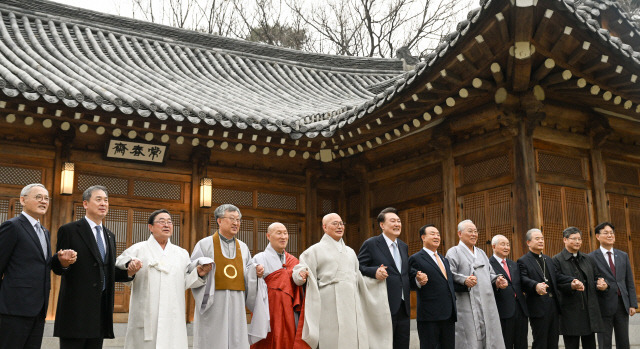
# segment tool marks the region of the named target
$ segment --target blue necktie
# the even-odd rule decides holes
[[[96,231],[96,238],[98,249],[102,258],[103,263],[105,262],[105,258],[106,254],[105,248],[101,235],[101,226],[98,225],[95,227]],[[106,275],[103,275],[103,280],[102,291],[104,291],[106,287]]]
[[[401,258],[400,258],[398,249],[397,242],[392,242],[393,253],[393,257],[397,268],[400,274],[402,273],[401,264]],[[402,300],[404,300],[404,291],[402,294]]]
[[[35,229],[39,239],[41,245],[45,260],[47,259],[47,243],[44,231],[43,230],[40,223],[39,222],[35,224]]]

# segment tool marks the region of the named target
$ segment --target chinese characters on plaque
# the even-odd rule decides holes
[[[164,163],[165,157],[167,150],[167,145],[156,144],[136,142],[119,139],[110,139],[107,145],[106,156],[109,159],[117,159],[141,162],[159,163],[160,164]]]

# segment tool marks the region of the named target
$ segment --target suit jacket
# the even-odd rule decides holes
[[[21,214],[19,216],[8,220],[0,225],[0,314],[30,317],[47,314],[50,286],[51,254],[49,231],[43,227],[47,243],[46,258],[43,253],[40,241],[34,228],[26,217]]]
[[[360,249],[358,256],[360,270],[363,275],[374,278],[377,270],[383,263],[387,268],[388,276],[386,280],[388,300],[391,314],[396,314],[400,308],[402,297],[404,294],[404,302],[407,314],[410,314],[410,289],[408,255],[408,248],[407,244],[396,238],[401,259],[401,273],[397,268],[388,246],[382,234],[370,238],[365,241]]]
[[[535,289],[537,284],[544,281],[544,277],[543,272],[532,253],[528,252],[516,261],[519,267],[523,293],[526,294],[527,307],[529,311],[529,318],[540,318],[544,316],[545,309],[544,304],[548,302],[553,302],[560,313],[560,309],[557,295],[559,283],[569,283],[574,279],[558,272],[552,259],[548,256],[543,254],[544,262],[545,260],[547,270],[550,276],[548,283],[553,289],[554,294],[551,297],[547,295],[542,296],[537,293]]]
[[[627,253],[617,249],[613,249],[613,256],[616,272],[615,278],[608,263],[608,256],[603,255],[602,251],[599,248],[589,254],[591,256],[599,270],[601,275],[610,287],[606,290],[598,293],[598,299],[602,316],[613,316],[617,309],[618,305],[618,291],[619,291],[626,309],[638,307],[634,281],[629,258]]]
[[[489,260],[492,267],[497,274],[502,274],[508,282],[508,286],[504,289],[499,289],[494,287],[494,294],[499,314],[501,319],[507,319],[512,318],[515,314],[516,307],[519,306],[527,318],[529,315],[528,309],[524,295],[522,291],[522,287],[519,269],[517,263],[505,258],[511,279],[508,276],[502,265],[497,260],[494,256],[491,256]]]
[[[427,275],[428,279],[427,283],[419,289],[416,284],[412,283],[412,288],[417,289],[417,321],[440,321],[452,318],[454,322],[457,320],[457,314],[455,290],[454,286],[453,277],[448,260],[440,254],[438,254],[445,268],[447,275],[446,280],[438,266],[431,256],[423,249],[409,258],[409,263],[412,269],[412,273],[411,278],[415,278],[417,271],[421,271]]]
[[[65,269],[54,266],[53,271],[62,277],[54,328],[54,336],[65,338],[114,338],[113,329],[113,312],[115,281],[129,281],[127,270],[115,269],[116,249],[114,234],[107,229],[103,229],[104,238],[106,245],[106,262],[103,262],[98,249],[94,233],[86,219],[82,218],[78,221],[66,224],[59,228],[58,233],[57,250],[64,249],[72,249],[76,251],[78,257],[76,262]],[[106,280],[105,291],[108,305],[105,313],[101,312],[102,290],[104,280]]]

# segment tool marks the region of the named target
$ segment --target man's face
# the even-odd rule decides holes
[[[429,227],[425,229],[425,234],[421,235],[421,238],[423,242],[423,246],[428,249],[432,251],[436,251],[440,244],[440,234],[437,228],[433,227]]]
[[[470,247],[475,245],[477,241],[478,236],[478,232],[476,227],[475,224],[471,223],[466,223],[463,229],[460,231],[458,233],[460,240],[461,241],[466,245]]]
[[[541,253],[543,251],[544,245],[544,238],[542,233],[538,231],[536,231],[531,233],[531,240],[526,242],[530,250],[531,251],[537,254]]]
[[[20,197],[20,202],[23,207],[24,212],[30,216],[37,219],[42,219],[44,215],[45,215],[49,205],[49,195],[47,190],[41,187],[37,186],[30,189],[26,196]]]
[[[604,227],[606,228],[601,229],[599,233],[596,234],[596,237],[600,244],[605,247],[609,248],[613,246],[615,242],[615,233],[613,229],[609,226],[608,225]]]
[[[577,233],[573,234],[572,234],[567,238],[563,238],[564,243],[566,248],[569,252],[574,253],[578,252],[582,244],[582,238],[581,234]]]
[[[384,234],[391,239],[394,240],[400,236],[401,232],[401,225],[402,227],[401,221],[397,214],[389,212],[385,214],[385,220],[382,222],[380,222],[380,226]]]
[[[335,240],[338,241],[343,237],[344,233],[344,227],[345,229],[344,223],[339,215],[335,214],[331,214],[325,218],[325,222],[323,222],[323,228],[324,232]]]
[[[223,217],[216,219],[219,226],[219,233],[224,235],[227,239],[233,237],[238,233],[241,222],[240,217],[240,213],[236,211],[224,211]]]
[[[108,212],[109,203],[108,202],[108,198],[106,194],[103,190],[98,189],[93,191],[89,200],[87,201],[83,201],[83,205],[86,211],[87,217],[101,221],[105,218]]]
[[[267,238],[271,245],[278,253],[282,253],[286,248],[288,241],[289,236],[287,230],[285,226],[281,224],[276,224],[272,229],[267,232]]]
[[[492,246],[495,255],[503,259],[507,258],[508,255],[510,251],[510,243],[508,239],[506,238],[499,238],[496,244]]]
[[[173,224],[170,215],[166,213],[159,213],[155,218],[153,224],[148,225],[149,229],[154,237],[158,242],[164,242],[168,241],[171,236],[173,232]]]

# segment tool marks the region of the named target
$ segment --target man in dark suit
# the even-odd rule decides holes
[[[410,287],[408,257],[408,245],[398,238],[401,233],[401,221],[395,209],[390,207],[381,211],[376,219],[382,231],[380,235],[370,238],[364,242],[358,254],[359,268],[363,275],[380,280],[386,280],[388,299],[392,319],[394,348],[403,349],[409,348],[410,336]]]
[[[528,348],[528,319],[529,314],[522,288],[519,269],[515,262],[507,258],[510,251],[510,242],[504,235],[495,235],[491,242],[494,254],[490,259],[491,265],[496,273],[504,275],[509,285],[504,289],[494,288],[494,294],[500,318],[503,336],[506,349],[524,349]]]
[[[598,342],[598,348],[605,349],[612,349],[612,334],[615,329],[615,336],[616,348],[623,349],[629,349],[629,317],[634,315],[638,306],[633,276],[629,258],[627,253],[613,248],[615,241],[615,233],[614,226],[608,222],[604,222],[595,227],[595,235],[600,244],[600,248],[589,254],[592,257],[609,287],[606,291],[597,293],[605,331],[597,334]]]
[[[526,234],[526,242],[530,251],[517,260],[521,278],[522,290],[526,295],[527,307],[529,311],[533,340],[532,349],[557,349],[559,336],[559,306],[557,298],[558,283],[572,283],[573,279],[557,272],[554,263],[549,256],[542,254],[544,246],[544,238],[542,232],[538,229],[530,229]]]
[[[60,338],[60,349],[93,348],[102,348],[103,338],[114,338],[113,327],[114,281],[130,281],[129,274],[134,275],[132,271],[115,269],[116,252],[115,237],[113,233],[103,227],[102,222],[108,211],[108,198],[106,188],[102,186],[92,186],[83,193],[83,205],[86,211],[86,216],[78,221],[62,225],[58,231],[57,249],[74,249],[79,257],[76,263],[67,268],[52,268],[55,273],[62,276],[54,329],[54,335]]]
[[[440,244],[440,234],[435,226],[429,224],[420,228],[419,232],[424,248],[409,258],[409,264],[414,273],[423,272],[428,278],[411,286],[417,289],[417,327],[421,349],[455,349],[455,323],[457,319],[455,288],[448,260],[436,251]]]
[[[61,251],[52,258],[50,244],[50,232],[40,224],[49,206],[49,194],[44,185],[36,183],[25,186],[21,191],[20,202],[23,207],[22,213],[0,225],[0,349],[33,348],[39,349],[41,345],[50,292],[50,275],[51,263],[68,267],[75,259],[74,251]]]

